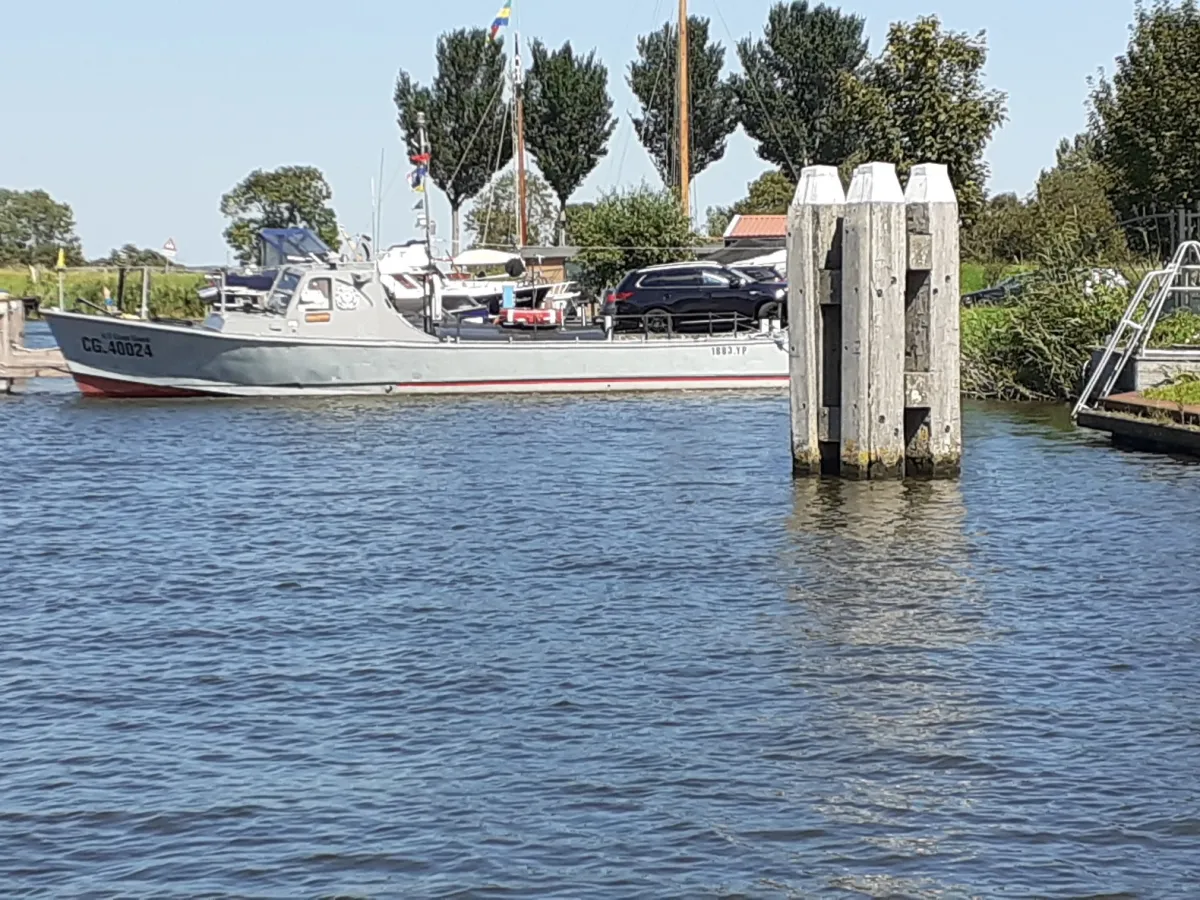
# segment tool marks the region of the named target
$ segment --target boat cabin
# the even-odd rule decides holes
[[[286,266],[280,269],[260,305],[236,309],[217,309],[205,320],[204,327],[221,332],[243,334],[277,334],[307,338],[356,338],[368,335],[378,338],[412,339],[415,329],[391,304],[371,266],[350,264],[344,267],[310,267]]]

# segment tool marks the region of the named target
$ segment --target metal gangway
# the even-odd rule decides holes
[[[1072,417],[1076,419],[1082,410],[1091,408],[1092,403],[1110,395],[1129,362],[1143,352],[1168,300],[1176,296],[1200,293],[1200,242],[1190,241],[1180,245],[1169,263],[1163,268],[1149,272],[1142,280],[1092,372],[1072,412]]]

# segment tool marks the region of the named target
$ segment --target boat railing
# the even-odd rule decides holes
[[[663,311],[647,314],[618,314],[604,317],[611,321],[613,333],[630,334],[640,334],[647,338],[668,338],[703,335],[712,336],[734,334],[759,333],[763,327],[758,319],[735,312],[677,313]]]

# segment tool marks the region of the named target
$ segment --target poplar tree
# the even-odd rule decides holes
[[[452,211],[452,252],[457,255],[460,243],[460,210],[467,200],[478,193],[512,157],[512,142],[503,95],[507,59],[499,43],[492,40],[484,29],[461,29],[443,34],[438,40],[436,53],[437,73],[431,86],[416,84],[405,70],[398,74],[394,95],[400,128],[411,156],[420,154],[418,114],[424,112],[431,154],[428,177],[447,195]]]
[[[863,34],[865,19],[821,4],[811,8],[806,0],[777,4],[770,10],[762,39],[740,41],[737,51],[744,74],[732,79],[744,130],[758,145],[758,155],[798,180],[800,170],[809,164],[841,165],[853,149],[842,123],[848,79],[852,79],[866,57],[868,46]]]
[[[678,66],[678,26],[668,23],[660,30],[637,38],[638,59],[630,64],[628,82],[641,107],[641,115],[633,118],[635,128],[665,184],[678,191],[681,168],[679,163]],[[690,174],[692,179],[724,156],[728,138],[738,126],[737,103],[730,80],[721,77],[725,56],[724,46],[710,40],[708,19],[691,15],[688,20]]]
[[[527,144],[540,170],[558,198],[560,227],[556,231],[558,240],[563,239],[561,226],[568,200],[593,170],[604,155],[616,123],[612,115],[612,101],[607,91],[608,71],[593,52],[584,57],[576,56],[569,42],[557,51],[550,51],[538,40],[531,45],[532,64],[526,79],[525,129]]]

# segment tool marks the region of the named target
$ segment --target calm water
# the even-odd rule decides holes
[[[1119,452],[1070,430],[1061,412],[974,407],[967,414],[968,461],[961,483],[906,486],[791,482],[785,402],[777,396],[308,402],[89,403],[56,382],[27,397],[0,401],[0,528],[7,542],[0,560],[0,895],[69,897],[740,897],[1195,896],[1200,864],[1200,466]]]

